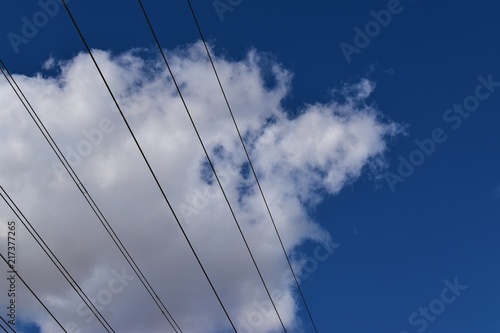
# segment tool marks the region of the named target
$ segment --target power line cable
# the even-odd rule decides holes
[[[169,64],[155,32],[151,22],[141,0],[138,0],[149,27],[164,61],[166,65],[179,96],[189,117],[191,123],[194,129],[205,154],[208,162],[212,170],[232,215],[243,241],[255,267],[262,283],[271,302],[277,316],[285,333],[287,332],[285,326],[265,281],[259,268],[252,252],[242,230],[227,196],[218,176],[214,166],[210,158],[207,150],[196,126],[182,94]]]
[[[62,325],[52,313],[45,305],[36,294],[29,286],[24,280],[21,276],[18,271],[17,271],[11,266],[10,266],[8,262],[2,254],[0,252],[0,256],[7,265],[16,276],[18,278],[19,278],[24,285],[32,294],[55,321],[63,331],[67,333],[65,329]],[[13,330],[12,327],[8,326]]]
[[[174,217],[182,233],[198,263],[224,312],[234,331],[237,332],[236,328],[215,288],[199,258],[193,246],[179,220],[159,181],[143,151],[132,130],[112,91],[99,66],[79,27],[67,5],[66,0],[62,0],[66,10],[89,54],[115,104],[124,122],[149,170],[153,177],[156,184]]]
[[[295,283],[314,329],[316,333],[318,332],[310,310],[295,273],[284,245],[273,216],[262,188],[248,151],[234,116],[233,112],[219,76],[214,62],[208,47],[200,25],[190,0],[187,0],[191,13],[202,41],[221,91],[235,127],[250,167],[258,187],[271,220],[282,249],[294,278]]]
[[[54,152],[93,211],[119,250],[134,272],[139,278],[145,288],[168,322],[172,327],[176,333],[182,331],[143,273],[118,236],[79,178],[74,170],[69,163],[48,131],[32,106],[2,60],[0,60],[0,64],[5,70],[17,89],[24,99],[25,103],[9,80],[1,67],[0,68],[5,77],[33,120],[44,137],[51,147]]]
[[[1,316],[0,315],[0,319],[5,323],[7,327],[13,331],[15,333],[17,332],[9,325],[9,323]],[[5,332],[9,333],[3,326],[1,327],[3,328]]]
[[[113,329],[95,306],[78,284],[57,257],[48,246],[19,208],[11,198],[2,186],[0,186],[0,196],[5,202],[28,231],[63,276],[91,311],[108,333],[112,332],[115,333]]]

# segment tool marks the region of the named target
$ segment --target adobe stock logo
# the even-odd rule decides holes
[[[239,333],[249,333],[260,332],[267,319],[274,317],[275,315],[274,309],[270,300],[266,299],[267,300],[256,300],[252,302],[252,306],[238,317],[237,320],[236,328]],[[301,283],[307,279],[318,269],[321,262],[325,262],[340,245],[335,243],[330,245],[322,244],[317,245],[313,252],[313,256],[306,256],[304,259],[303,272],[300,277]],[[276,300],[283,299],[289,290],[285,287],[273,289],[270,293],[272,298]],[[291,271],[286,271],[281,277],[282,282],[287,286],[294,285],[295,281]]]
[[[79,141],[75,148],[66,145],[64,155],[69,163],[74,168],[78,167],[82,163],[84,158],[88,156],[93,152],[95,147],[99,146],[104,140],[106,134],[110,134],[115,128],[110,119],[104,118],[100,120],[98,128],[94,128],[89,130],[83,130],[82,133],[85,138]],[[63,176],[66,170],[63,164],[59,161],[54,161],[52,164],[52,168],[56,175],[59,181],[63,181]]]
[[[447,305],[454,303],[461,294],[468,288],[466,285],[462,285],[458,283],[458,279],[456,276],[451,283],[447,278],[443,282],[446,287],[442,289],[439,297],[434,299],[429,302],[428,306],[424,307],[419,307],[418,311],[413,312],[409,317],[408,322],[413,327],[418,327],[416,332],[420,333],[424,332],[432,322],[436,321],[437,317],[445,311]],[[405,330],[400,333],[410,333]]]
[[[353,29],[355,33],[353,40],[353,45],[346,42],[341,42],[339,46],[348,64],[351,63],[353,54],[358,54],[371,43],[371,40],[380,34],[383,28],[387,27],[391,23],[393,15],[398,15],[403,11],[404,7],[401,5],[400,0],[389,0],[387,4],[387,9],[383,9],[377,12],[373,10],[370,11],[370,15],[375,19],[365,23],[364,31],[356,25]]]
[[[125,267],[122,266],[121,273],[114,269],[110,271],[113,277],[108,281],[107,285],[96,293],[96,297],[91,297],[90,300],[97,310],[100,312],[110,305],[116,297],[125,290],[125,289],[136,276],[128,274]],[[76,313],[88,324],[92,322],[95,318],[92,311],[82,301],[76,309]],[[69,333],[81,333],[82,329],[79,324],[73,321],[65,323],[66,331]]]
[[[31,19],[25,16],[21,18],[22,25],[20,30],[20,34],[12,32],[7,33],[7,37],[16,55],[20,51],[19,47],[23,44],[28,44],[30,40],[36,37],[40,29],[46,26],[51,18],[55,17],[59,11],[60,7],[62,4],[62,0],[39,0],[38,4],[41,9],[32,15]],[[69,0],[65,1],[69,4]]]
[[[440,127],[435,127],[428,137],[420,140],[415,138],[414,142],[416,147],[406,157],[399,155],[399,164],[397,168],[397,174],[386,170],[384,177],[391,191],[395,192],[397,183],[404,183],[416,170],[420,166],[432,155],[437,151],[439,146],[447,140],[450,131]],[[500,81],[494,81],[491,73],[485,77],[481,75],[477,77],[478,83],[473,93],[465,97],[461,103],[456,103],[450,108],[444,111],[442,117],[443,121],[454,131],[458,130],[462,125],[463,122],[479,109],[481,103],[491,97],[494,92],[500,88]]]
[[[214,8],[218,15],[221,22],[224,20],[224,14],[227,12],[231,12],[244,1],[242,0],[223,0],[225,1],[219,0],[214,0],[212,4]]]

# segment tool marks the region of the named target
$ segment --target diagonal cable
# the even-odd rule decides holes
[[[112,332],[116,333],[85,293],[57,257],[48,246],[43,239],[34,228],[8,194],[0,185],[0,196],[5,202],[28,231],[59,271],[91,311],[108,333]]]
[[[126,118],[102,72],[92,52],[79,28],[79,27],[67,5],[66,0],[63,0],[63,4],[80,37],[93,61],[95,66],[99,73],[118,110],[140,153],[153,177],[156,184],[173,215],[182,233],[206,278],[210,286],[223,310],[234,331],[237,332],[236,328],[215,288],[199,258],[193,246],[179,220],[159,181],[132,130]]]
[[[263,277],[241,228],[235,215],[234,211],[224,190],[216,171],[201,137],[188,108],[179,86],[176,80],[155,32],[151,22],[143,5],[141,0],[138,0],[144,15],[160,52],[169,72],[173,82],[179,95],[200,143],[203,149],[209,164],[220,188],[241,236],[243,241],[255,267],[262,283],[271,302],[278,318],[285,333],[287,332],[282,319]]]
[[[68,333],[62,325],[52,313],[45,305],[36,294],[29,286],[15,269],[11,266],[10,266],[8,262],[2,254],[0,252],[0,256],[7,265],[16,276],[16,278],[19,278],[24,285],[32,294],[38,301],[54,320],[65,333]],[[13,328],[9,326],[8,327],[10,328],[15,332]]]
[[[208,47],[200,25],[190,0],[187,0],[190,10],[205,48],[207,54],[226,104],[231,116],[234,125],[238,135],[254,177],[262,197],[271,220],[278,239],[291,271],[297,288],[314,329],[316,333],[318,332],[316,326],[302,290],[299,283],[295,272],[293,268],[274,219],[259,180],[248,151],[236,121],[231,107],[216,68],[212,57]]]
[[[15,333],[16,333],[16,332],[4,318],[0,315],[0,318],[4,323],[7,327]],[[2,327],[3,328],[5,332],[9,333],[6,329]]]
[[[134,272],[139,278],[145,288],[168,322],[172,327],[176,333],[182,331],[143,273],[118,236],[100,209],[95,202],[90,194],[86,189],[76,173],[69,163],[48,131],[32,106],[2,60],[0,60],[0,65],[5,68],[6,74],[0,66],[0,70],[3,74],[22,103],[44,137],[54,152],[93,211],[119,250]],[[17,91],[10,81],[11,80],[17,89]]]

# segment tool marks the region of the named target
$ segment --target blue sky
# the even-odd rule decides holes
[[[325,103],[332,99],[332,91],[366,78],[377,85],[369,99],[386,119],[405,126],[405,132],[388,139],[385,169],[375,174],[367,170],[356,180],[334,195],[328,195],[310,213],[340,246],[301,283],[319,331],[345,333],[385,332],[494,333],[500,330],[499,248],[500,222],[500,160],[498,154],[500,111],[500,86],[484,86],[485,79],[500,83],[500,48],[495,44],[500,36],[498,17],[500,4],[496,2],[402,0],[392,19],[347,61],[339,45],[344,42],[355,46],[355,26],[363,30],[368,22],[375,20],[370,11],[379,12],[397,4],[393,1],[348,1],[324,2],[244,0],[233,6],[221,0],[233,9],[219,14],[211,1],[192,1],[205,35],[213,43],[215,52],[230,59],[241,60],[251,48],[265,53],[293,74],[291,91],[282,104],[293,114],[308,104]],[[69,59],[83,50],[83,46],[63,8],[59,5],[58,12],[16,51],[7,37],[8,33],[22,34],[23,17],[31,18],[42,9],[37,2],[11,3],[5,5],[0,24],[0,56],[12,72],[29,76],[39,71],[47,75],[55,74],[41,69],[49,56],[59,60]],[[156,48],[135,0],[112,5],[94,0],[85,1],[71,0],[69,4],[90,46],[117,54],[136,48]],[[198,36],[186,2],[174,1],[164,4],[144,1],[163,47],[171,49],[195,42]],[[386,170],[397,176],[401,158],[409,160],[411,154],[419,149],[414,140],[429,142],[435,129],[440,129],[447,140],[434,144],[433,151],[404,181],[389,185]],[[441,296],[447,282],[455,280],[468,287],[432,321],[428,320],[412,325],[408,317]],[[455,122],[444,118],[447,111],[476,93],[479,84],[488,95],[455,130]],[[309,242],[302,247],[303,253],[312,253],[316,245]],[[300,310],[305,331],[311,332],[305,312]]]

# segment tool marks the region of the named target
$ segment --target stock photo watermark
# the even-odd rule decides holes
[[[437,127],[432,130],[428,138],[420,139],[415,139],[414,141],[416,148],[409,153],[407,157],[400,155],[398,157],[399,164],[397,168],[397,172],[385,171],[384,177],[391,191],[394,192],[398,183],[402,183],[415,172],[417,167],[421,166],[428,158],[436,152],[439,145],[445,142],[448,138],[445,128]],[[476,78],[479,82],[475,89],[474,93],[464,98],[461,104],[454,103],[452,108],[445,110],[442,116],[443,121],[454,131],[458,130],[461,127],[464,120],[469,118],[479,107],[481,102],[487,100],[500,86],[500,81],[494,81],[490,73],[486,78],[481,75]]]
[[[352,62],[352,56],[355,54],[360,54],[362,50],[366,48],[371,42],[375,38],[381,33],[382,29],[387,27],[391,22],[394,16],[403,13],[404,7],[399,0],[389,0],[385,9],[379,10],[380,11],[371,10],[370,14],[373,20],[368,21],[364,26],[364,30],[357,26],[356,25],[353,29],[355,33],[352,44],[343,41],[338,45],[343,54],[348,64]]]
[[[419,307],[418,311],[413,312],[409,317],[408,321],[411,327],[415,327],[418,333],[423,333],[428,328],[429,324],[433,322],[446,310],[446,306],[454,303],[457,299],[469,286],[459,284],[458,277],[454,277],[453,283],[446,278],[443,282],[445,286],[441,291],[439,296],[429,302],[428,306],[423,307]],[[410,333],[407,331],[402,331],[399,333]]]
[[[134,280],[136,276],[134,275],[129,275],[126,271],[126,267],[123,267],[120,272],[113,269],[111,273],[113,276],[108,282],[106,286],[98,291],[94,297],[90,297],[90,301],[92,302],[99,312],[103,311],[107,306],[112,303],[116,295],[117,295],[124,291],[129,284],[129,282]],[[85,323],[90,324],[95,318],[92,312],[85,303],[82,303],[77,306],[76,311],[79,317],[84,318]],[[67,322],[65,326],[68,333],[81,333],[82,331],[77,322]]]
[[[237,330],[241,333],[248,333],[257,332],[256,330],[265,323],[265,319],[275,315],[274,309],[270,300],[257,301],[257,300],[252,303],[252,311],[247,311],[245,315],[237,317]],[[329,246],[318,245],[313,252],[313,256],[308,256],[304,258],[303,272],[307,272],[302,274],[301,279],[303,281],[309,278],[311,274],[315,272],[318,268],[320,263],[326,261],[340,244],[333,244]],[[295,283],[293,275],[291,271],[287,271],[282,275],[281,280],[285,285],[291,285]],[[277,288],[270,292],[272,299],[281,299],[286,295],[287,290]]]
[[[10,269],[7,272],[7,278],[8,284],[7,295],[8,303],[6,316],[8,317],[8,323],[12,325],[16,325],[16,306],[17,308],[16,299],[16,273],[14,272],[16,268],[16,225],[15,221],[8,221],[7,244],[7,257],[8,265]]]
[[[29,18],[26,16],[21,17],[21,26],[18,33],[12,32],[7,33],[7,37],[15,53],[19,53],[21,45],[26,45],[27,44],[38,35],[40,29],[44,28],[47,25],[51,18],[55,17],[58,13],[62,4],[62,0],[39,0],[38,3],[40,10],[36,12]],[[70,0],[65,1],[70,3]]]
[[[224,21],[224,16],[226,12],[233,12],[236,7],[240,5],[243,1],[244,0],[213,0],[212,4],[220,20],[220,21]]]
[[[84,157],[89,156],[97,146],[99,146],[104,140],[105,135],[113,132],[115,128],[111,120],[107,118],[104,118],[100,120],[98,127],[90,130],[83,130],[82,133],[85,138],[78,142],[77,147],[66,146],[65,149],[64,155],[72,167],[78,167],[82,162]],[[63,180],[62,176],[66,171],[66,170],[60,161],[52,162],[52,168],[56,175],[59,181]]]
[[[222,193],[217,183],[210,184],[204,184],[202,188],[191,189],[186,195],[184,200],[179,207],[180,214],[185,225],[191,224],[193,216],[198,216],[204,209],[208,207],[213,199],[222,199]],[[222,186],[224,188],[229,185],[234,177],[240,176],[238,172],[231,169],[228,172],[224,171],[217,173]]]

